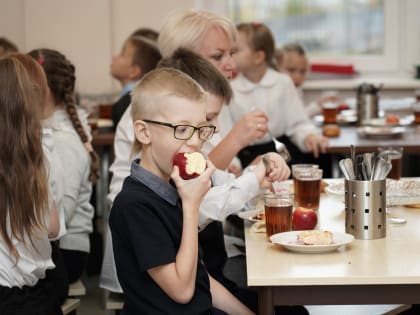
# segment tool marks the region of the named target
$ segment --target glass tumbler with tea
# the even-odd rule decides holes
[[[291,219],[293,208],[293,195],[289,193],[266,193],[264,196],[265,216],[266,226],[266,231],[267,237],[277,233],[286,232],[291,230]]]
[[[412,106],[414,116],[414,120],[415,124],[420,124],[420,90],[416,90],[415,92],[415,96],[416,100],[415,102]]]
[[[378,148],[379,154],[379,156],[384,156],[389,160],[391,161],[392,166],[391,170],[388,174],[387,178],[398,180],[401,178],[402,174],[402,168],[403,148],[401,147],[388,147],[386,148]]]
[[[338,104],[334,102],[327,102],[322,105],[323,123],[326,124],[336,124],[337,122],[337,116],[338,108]]]
[[[292,173],[294,185],[294,205],[297,207],[302,207],[317,210],[319,207],[321,184],[323,170],[318,167],[307,167],[301,166],[297,165],[292,166]]]

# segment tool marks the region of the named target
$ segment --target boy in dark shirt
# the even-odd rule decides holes
[[[112,234],[114,252],[118,276],[125,295],[125,301],[122,314],[211,314],[213,306],[230,314],[253,314],[227,290],[209,275],[201,259],[198,243],[198,220],[200,203],[211,186],[210,177],[215,169],[211,162],[207,161],[207,169],[199,177],[189,180],[184,180],[180,177],[178,168],[172,166],[173,156],[179,152],[192,152],[199,151],[204,141],[210,139],[216,128],[206,121],[207,93],[192,79],[178,70],[163,68],[151,72],[137,85],[132,95],[132,111],[136,141],[133,147],[133,152],[138,152],[141,148],[142,158],[133,162],[130,175],[124,182],[122,190],[114,201],[109,221]]]

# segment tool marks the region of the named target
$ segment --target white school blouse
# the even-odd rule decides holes
[[[34,286],[41,279],[45,278],[45,273],[47,269],[53,269],[55,266],[51,258],[51,247],[49,238],[46,230],[44,232],[32,237],[34,247],[26,236],[26,246],[14,238],[11,239],[18,252],[20,257],[16,265],[14,257],[10,255],[9,250],[1,237],[0,238],[0,286],[9,287],[13,287]],[[10,236],[10,225],[8,221],[8,230]]]

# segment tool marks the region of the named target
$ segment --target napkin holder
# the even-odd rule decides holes
[[[346,232],[352,235],[357,239],[365,240],[378,239],[386,237],[386,179],[381,180],[366,181],[356,180],[345,180],[345,228]]]

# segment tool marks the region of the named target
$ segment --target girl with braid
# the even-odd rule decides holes
[[[52,130],[55,149],[61,160],[63,167],[64,184],[62,205],[65,215],[66,234],[58,240],[68,275],[69,283],[76,281],[82,274],[86,266],[90,247],[89,235],[93,230],[92,221],[94,209],[89,200],[92,192],[92,183],[97,180],[98,168],[98,156],[94,151],[90,142],[91,137],[86,114],[81,108],[76,107],[74,91],[75,85],[75,67],[64,55],[57,51],[49,49],[37,49],[29,53],[44,69],[50,91],[49,102],[53,109],[52,115],[45,122]]]

